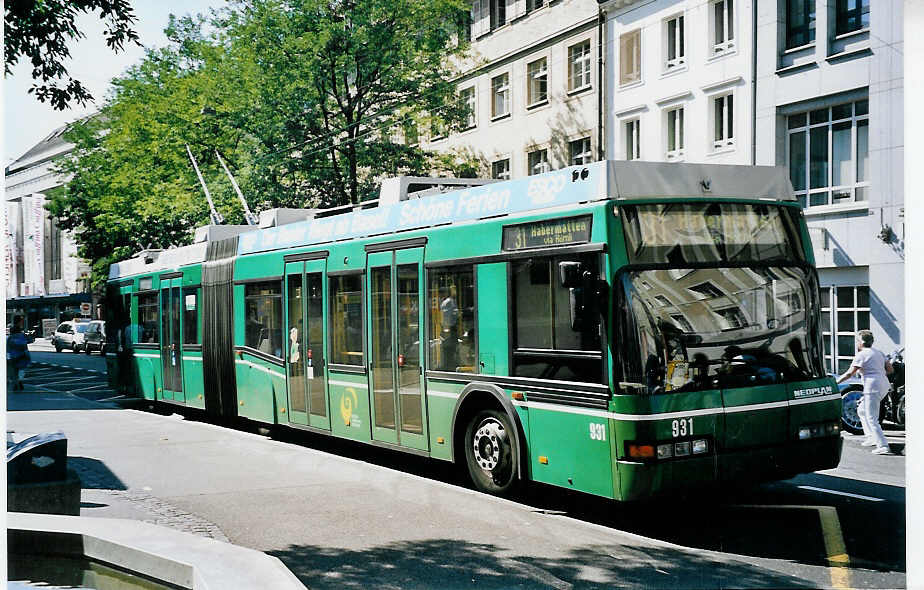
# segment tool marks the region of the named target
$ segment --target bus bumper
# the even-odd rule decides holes
[[[839,464],[842,448],[841,436],[823,438],[764,447],[723,452],[705,457],[645,464],[625,461],[620,461],[617,466],[619,485],[619,499],[623,501],[637,500],[652,496],[671,494],[712,486],[726,486],[767,481],[787,479],[799,474],[834,468]]]

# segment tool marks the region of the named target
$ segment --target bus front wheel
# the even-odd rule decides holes
[[[484,410],[477,413],[467,426],[465,437],[465,453],[468,470],[474,485],[481,491],[499,496],[510,495],[515,490],[517,482],[517,459],[511,438],[515,434],[507,416],[502,412],[494,410]]]

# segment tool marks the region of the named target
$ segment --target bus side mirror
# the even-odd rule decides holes
[[[559,263],[559,273],[560,285],[564,288],[572,289],[581,287],[583,284],[583,269],[580,262],[564,261]]]

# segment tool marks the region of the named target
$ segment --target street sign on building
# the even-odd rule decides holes
[[[91,303],[87,302],[82,302],[80,305],[80,311],[82,316],[90,316],[91,312]]]

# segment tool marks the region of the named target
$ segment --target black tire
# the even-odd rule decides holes
[[[899,399],[895,413],[896,417],[896,421],[900,426],[905,426],[905,396],[906,395],[902,394]]]
[[[92,351],[91,350],[89,345],[88,344],[84,346],[84,351],[87,356],[90,356]]]
[[[59,342],[55,342],[54,345],[54,347],[57,353],[59,353],[62,351],[62,347]]]
[[[842,394],[842,429],[853,434],[863,434],[862,424],[857,413],[857,407],[859,402],[862,397],[862,386],[856,385],[852,385],[845,390]]]
[[[71,351],[75,353],[79,351],[77,344],[73,342],[71,344]]]
[[[511,496],[520,483],[517,475],[518,459],[514,443],[515,432],[506,414],[495,410],[481,410],[467,424],[464,440],[466,462],[469,474],[476,488],[483,492],[499,496]]]

